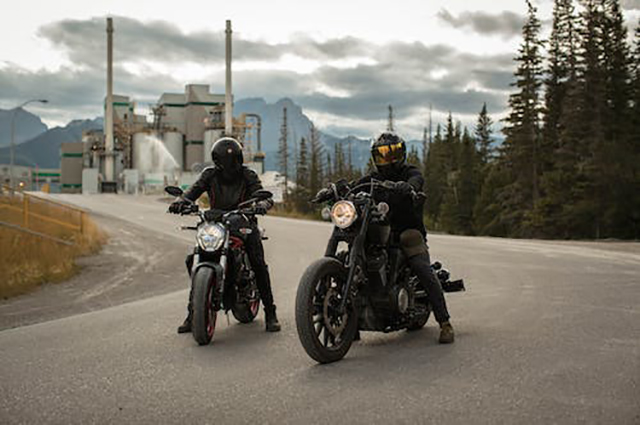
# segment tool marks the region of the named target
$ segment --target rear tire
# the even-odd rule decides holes
[[[215,330],[217,313],[214,309],[214,300],[216,285],[216,280],[215,271],[209,267],[200,267],[193,277],[193,305],[192,334],[196,342],[200,345],[205,345],[209,344],[213,337]]]
[[[416,331],[421,329],[425,326],[428,321],[429,317],[430,317],[431,309],[429,305],[427,305],[427,311],[426,315],[425,315],[420,318],[416,319],[407,326],[407,330],[410,331]]]
[[[303,347],[309,356],[316,361],[323,364],[337,361],[343,358],[349,350],[357,331],[357,315],[352,306],[348,303],[346,315],[338,316],[334,308],[340,300],[341,290],[346,283],[347,273],[343,265],[334,258],[325,257],[309,266],[302,277],[298,288],[296,300],[296,325],[299,338]]]
[[[246,324],[253,322],[258,315],[260,303],[260,298],[254,281],[252,283],[252,287],[250,293],[254,294],[248,298],[238,299],[238,295],[234,293],[236,300],[231,309],[234,318],[241,323]]]

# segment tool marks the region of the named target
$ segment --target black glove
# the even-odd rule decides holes
[[[406,197],[411,196],[414,190],[413,186],[411,186],[408,182],[404,181],[399,181],[401,182],[396,182],[394,190],[395,192],[403,197]]]
[[[187,201],[183,200],[177,200],[170,204],[169,208],[169,212],[175,214],[180,214],[185,207],[189,204]]]
[[[268,211],[272,204],[268,201],[258,201],[255,206],[254,209],[255,213],[261,215],[266,215]]]
[[[204,216],[206,221],[215,222],[220,221],[223,215],[224,215],[224,211],[219,209],[211,209],[204,212]]]

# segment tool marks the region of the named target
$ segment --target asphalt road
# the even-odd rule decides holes
[[[127,297],[112,301],[107,308],[80,314],[69,308],[66,317],[0,331],[0,423],[311,423],[553,423],[640,424],[640,243],[570,243],[431,235],[431,255],[444,263],[455,277],[464,277],[469,291],[447,297],[456,333],[456,343],[447,347],[436,344],[437,329],[431,321],[422,332],[385,334],[365,333],[343,361],[321,367],[308,358],[296,338],[293,307],[297,282],[305,267],[322,253],[330,231],[328,224],[267,217],[262,222],[271,238],[266,245],[283,332],[276,334],[265,334],[262,319],[247,326],[220,318],[215,343],[199,348],[189,335],[176,335],[175,328],[183,318],[187,293],[182,269],[154,276],[165,293],[131,302]],[[153,199],[103,195],[61,197],[102,214],[119,217],[138,229],[133,237],[164,253],[170,247],[186,247],[194,235],[176,230],[179,219],[162,213],[167,206]],[[0,304],[0,321],[4,312],[20,315],[14,300]],[[162,264],[182,264],[182,255],[176,249]],[[138,279],[127,280],[133,289]]]

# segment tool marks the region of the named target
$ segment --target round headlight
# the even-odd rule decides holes
[[[201,249],[210,252],[218,250],[223,244],[225,235],[225,231],[223,227],[217,224],[210,223],[206,223],[199,226],[196,238]]]
[[[357,211],[355,206],[352,202],[348,201],[340,201],[333,205],[331,212],[331,219],[334,224],[338,227],[342,229],[348,228],[350,226],[356,221],[357,217]]]

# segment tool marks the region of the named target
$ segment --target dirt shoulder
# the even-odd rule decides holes
[[[81,269],[79,273],[67,281],[53,284],[45,284],[31,293],[6,300],[0,300],[0,330],[38,323],[100,309],[187,288],[188,283],[184,265],[184,258],[191,245],[184,240],[153,232],[131,223],[111,217],[97,215],[92,218],[109,236],[109,241],[98,254],[78,259],[77,263]]]

